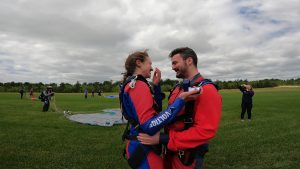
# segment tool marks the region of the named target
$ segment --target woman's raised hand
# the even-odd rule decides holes
[[[161,71],[157,68],[155,68],[153,77],[152,81],[154,85],[158,85],[159,81],[160,83],[161,77]]]

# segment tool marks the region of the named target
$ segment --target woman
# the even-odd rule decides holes
[[[241,116],[241,121],[244,122],[244,116],[246,111],[247,111],[248,119],[248,121],[251,121],[251,113],[253,104],[252,103],[252,98],[254,95],[254,93],[253,89],[251,85],[241,85],[239,88],[243,95],[242,94],[242,98],[241,109],[242,107]]]
[[[140,133],[146,133],[153,136],[156,133],[165,125],[171,122],[172,120],[185,104],[185,101],[196,98],[193,94],[199,93],[199,91],[184,92],[179,95],[178,99],[165,110],[161,112],[162,104],[162,98],[159,83],[161,76],[160,70],[156,68],[154,74],[152,81],[154,91],[146,79],[151,77],[151,72],[153,71],[151,59],[146,51],[138,51],[129,55],[125,63],[125,67],[126,71],[124,75],[123,85],[120,94],[121,106],[123,114],[130,124],[130,128],[129,131],[125,131],[123,137],[128,140],[126,147],[126,153],[129,165],[133,168],[152,168],[158,169],[163,168],[163,162],[159,154],[155,151],[157,147],[142,145],[135,137]]]

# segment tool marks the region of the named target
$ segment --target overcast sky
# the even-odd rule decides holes
[[[269,78],[287,79],[292,78],[300,78],[300,0],[294,0],[163,0],[41,0],[0,0],[0,82],[41,82],[46,83],[53,82],[57,83],[64,82],[72,83],[81,82],[102,82],[106,80],[119,80],[124,69],[124,62],[129,53],[138,50],[148,49],[154,66],[162,69],[162,78],[175,79],[175,72],[171,70],[171,63],[168,55],[171,50],[178,47],[188,46],[195,50],[198,56],[198,69],[207,78],[215,80],[231,80],[242,79],[255,80]]]

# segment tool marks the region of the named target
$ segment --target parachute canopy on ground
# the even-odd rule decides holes
[[[69,120],[77,122],[84,124],[94,125],[105,126],[112,126],[115,124],[126,124],[127,122],[128,121],[123,118],[122,119],[122,114],[120,109],[105,109],[104,108],[103,113],[85,114],[78,114],[70,115],[66,115]]]

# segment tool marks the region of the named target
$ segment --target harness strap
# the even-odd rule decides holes
[[[137,140],[137,136],[131,135],[130,134],[129,126],[130,124],[133,125],[136,130],[139,130],[140,129],[140,125],[136,123],[133,119],[128,119],[127,123],[122,135],[122,141],[125,141],[125,139],[130,140]]]
[[[196,163],[196,167],[194,168],[198,168],[201,169],[201,168],[203,165],[204,161],[204,157],[207,152],[208,152],[208,148],[209,144],[204,144],[192,149],[190,149],[183,151],[182,150],[178,151],[178,157],[182,163],[186,166],[187,166],[191,165],[194,161],[195,159]]]
[[[192,100],[191,102],[187,102],[185,106],[186,108],[185,113],[181,115],[175,117],[173,121],[183,121],[186,123],[184,124],[191,125],[189,124],[193,123],[192,115],[193,115],[194,102]],[[203,80],[199,82],[195,82],[194,80],[191,81],[190,86],[196,86],[201,87],[207,84],[213,84],[216,89],[219,90],[219,87],[214,83],[211,80],[207,79],[203,79]],[[169,99],[176,87],[180,86],[180,88],[186,88],[184,83],[179,83],[173,88],[169,96]],[[199,76],[200,74],[195,75],[199,78],[201,76]],[[189,127],[185,128],[186,129]],[[193,79],[195,79],[194,77]],[[186,81],[185,83],[187,83]]]
[[[208,144],[204,144],[197,147],[193,149],[183,150],[178,151],[178,156],[180,160],[183,164],[187,166],[191,165],[195,160],[196,162],[196,169],[200,169],[203,167],[204,161],[204,156],[207,151],[208,153]],[[194,101],[190,101],[192,102],[187,102],[185,106],[185,112],[183,115],[177,116],[175,117],[174,121],[184,121],[185,127],[184,125],[184,130],[186,130],[194,124],[192,116],[193,118]],[[204,79],[199,82],[195,82],[195,81],[202,76],[198,73],[190,82],[188,86],[188,82],[184,81],[180,84],[179,83],[179,87],[187,91],[187,85],[188,87],[192,86],[196,86],[201,87],[207,84],[213,84],[216,89],[219,90],[218,86],[211,81],[212,80]],[[169,99],[172,94],[172,93],[178,86],[178,85],[176,85],[170,93]]]
[[[146,83],[149,88],[152,95],[154,95],[154,92],[152,87],[146,79],[141,75],[137,75],[135,76],[131,76],[126,79],[121,88],[121,90],[119,96],[121,106],[123,107],[123,96],[126,85],[129,83],[130,88],[134,88],[137,80],[141,81],[145,83]],[[153,103],[153,107],[155,111],[159,111],[160,110],[159,106],[155,103],[155,100]],[[126,113],[122,112],[122,114],[125,118],[126,120],[130,119]]]
[[[170,91],[168,98],[168,100],[169,100],[171,96],[174,91],[180,84],[181,83],[177,83]]]
[[[146,79],[142,76],[140,75],[136,75],[138,76],[132,76],[127,78],[121,87],[119,95],[120,103],[122,109],[122,113],[123,117],[128,120],[122,136],[122,138],[123,142],[126,138],[128,140],[132,140],[136,141],[137,140],[137,136],[131,134],[130,131],[129,126],[133,127],[137,131],[141,130],[140,126],[138,121],[129,116],[129,115],[124,106],[123,99],[126,85],[129,83],[129,85],[130,89],[134,88],[137,80],[141,81],[145,83],[146,83],[149,88],[152,95],[154,95],[153,89]],[[147,156],[148,152],[149,154],[149,149],[146,147],[140,144],[138,144],[135,148],[133,152],[127,160],[130,167],[134,169],[138,169]],[[156,110],[160,109],[157,107],[159,107],[154,100],[153,104],[153,108]],[[123,155],[125,158],[126,154],[126,149],[124,149]]]

